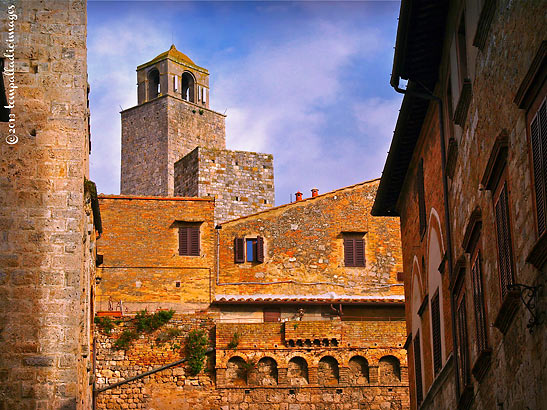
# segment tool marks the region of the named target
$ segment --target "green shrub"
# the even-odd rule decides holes
[[[208,344],[209,343],[207,335],[205,331],[200,329],[201,330],[192,330],[188,335],[186,343],[186,355],[188,367],[191,375],[196,375],[203,369],[204,361]]]
[[[239,334],[236,332],[235,332],[232,337],[231,341],[228,343],[227,348],[230,349],[234,349],[238,346],[239,342]]]
[[[134,320],[136,330],[140,333],[150,333],[156,330],[166,323],[171,319],[175,312],[174,310],[164,311],[160,311],[153,314],[150,314],[145,310],[138,312]]]
[[[94,321],[94,322],[99,328],[102,332],[106,334],[110,334],[114,327],[114,322],[108,317],[103,317],[95,316]]]
[[[114,347],[118,350],[127,350],[130,346],[133,341],[137,339],[138,339],[139,335],[135,330],[127,329],[123,331],[114,344]]]

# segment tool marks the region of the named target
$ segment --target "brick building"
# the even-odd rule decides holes
[[[137,67],[138,105],[121,112],[122,138],[121,193],[132,195],[183,196],[210,196],[216,199],[216,221],[223,221],[266,209],[274,205],[273,156],[269,154],[226,150],[225,135],[225,116],[210,109],[209,71],[196,64],[172,45],[170,49],[148,62]]]
[[[95,226],[100,232],[100,221],[94,184],[87,181],[90,144],[88,125],[86,42],[86,2],[81,0],[47,1],[47,8],[42,1],[21,1],[1,2],[0,24],[3,28],[1,33],[0,118],[1,151],[0,166],[0,409],[90,409],[92,399],[92,368],[91,353],[95,259]]]
[[[545,407],[546,395],[545,305],[546,241],[545,205],[546,169],[545,104],[546,8],[543,2],[503,1],[442,1],[436,2],[402,1],[391,83],[404,96],[393,139],[373,209],[373,215],[400,215],[401,221],[409,366],[411,408],[450,409],[539,409]],[[405,90],[400,87],[400,79],[408,80]]]
[[[210,198],[100,196],[104,232],[97,247],[103,262],[98,268],[97,304],[100,310],[121,308],[125,315],[144,308],[151,310],[173,308],[179,313],[171,326],[181,333],[172,345],[183,345],[188,331],[200,326],[208,331],[215,351],[206,373],[192,376],[182,367],[162,372],[145,383],[127,384],[98,396],[99,408],[118,409],[128,396],[138,408],[187,404],[198,409],[235,409],[241,403],[269,408],[292,405],[294,409],[329,408],[408,408],[407,366],[403,346],[405,337],[403,291],[400,280],[401,260],[398,223],[395,218],[371,217],[370,211],[379,180],[373,180],[320,195],[315,191],[311,197],[214,226],[214,201]],[[159,366],[176,357],[171,349],[154,345],[154,334],[138,340],[132,348],[120,351],[114,349],[113,344],[128,321],[123,322],[110,336],[98,331],[97,379],[99,388],[155,366]]]

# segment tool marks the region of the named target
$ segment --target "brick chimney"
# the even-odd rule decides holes
[[[303,194],[299,191],[295,194],[296,196],[296,201],[300,201],[302,200],[302,196]]]
[[[311,189],[312,197],[314,197],[318,196],[318,190],[317,188],[313,188]]]

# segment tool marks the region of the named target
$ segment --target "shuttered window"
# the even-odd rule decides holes
[[[433,351],[434,371],[436,375],[441,369],[442,367],[442,350],[441,335],[440,312],[439,291],[438,288],[431,300],[431,311],[432,329],[433,347]]]
[[[423,159],[421,159],[418,167],[416,179],[416,191],[418,199],[419,215],[419,222],[420,234],[423,235],[425,234],[427,224],[426,221],[425,191],[424,186],[424,176]]]
[[[234,238],[234,262],[237,263],[252,262],[256,262],[260,263],[264,262],[264,239],[259,236],[255,238]]]
[[[280,320],[280,309],[276,308],[264,308],[263,313],[263,321],[266,322],[279,322]]]
[[[421,356],[421,352],[420,345],[421,347],[419,330],[414,339],[414,344],[413,348],[414,354],[415,374],[416,388],[416,394],[417,406],[419,407],[423,400],[422,370]]]
[[[188,256],[200,256],[200,230],[199,226],[192,225],[188,226],[184,225],[179,227],[179,255]]]
[[[244,238],[235,238],[234,241],[234,262],[237,263],[243,263],[245,260],[244,246],[245,244]]]
[[[486,314],[485,312],[484,297],[482,281],[481,262],[480,251],[476,250],[472,265],[473,297],[473,301],[476,324],[476,337],[478,352],[479,354],[487,348]]]
[[[500,183],[501,187],[495,198],[494,206],[496,225],[497,236],[498,256],[502,300],[506,296],[509,290],[509,286],[513,284],[513,269],[512,248],[510,228],[509,211],[507,187],[507,182],[504,180]]]
[[[360,238],[353,238],[344,238],[344,260],[345,266],[350,267],[365,267],[365,260],[364,239]]]
[[[466,311],[465,300],[465,294],[463,293],[458,297],[459,301],[457,308],[456,317],[456,326],[458,347],[457,345],[458,358],[459,382],[462,391],[470,382],[469,348],[468,344]]]
[[[530,124],[530,129],[532,152],[535,197],[536,205],[536,212],[538,232],[540,237],[546,231],[547,227],[547,106],[547,99],[544,99]]]

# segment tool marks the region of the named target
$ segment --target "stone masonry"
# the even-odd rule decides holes
[[[0,283],[0,409],[89,409],[91,405],[90,318],[90,289],[94,280],[94,232],[91,213],[85,204],[84,179],[87,173],[89,149],[86,58],[86,2],[82,0],[45,1],[0,1],[1,41],[0,51],[7,69],[14,71],[15,105],[11,112],[18,142],[8,145],[8,123],[0,123]],[[10,84],[11,75],[4,75],[4,85]],[[15,49],[13,60],[10,56],[12,41]]]
[[[198,196],[203,197],[210,196],[215,198],[215,221],[222,222],[261,211],[268,207],[272,207],[275,201],[273,187],[273,155],[252,152],[224,150],[201,147],[197,147],[189,154],[175,163],[175,196]]]

